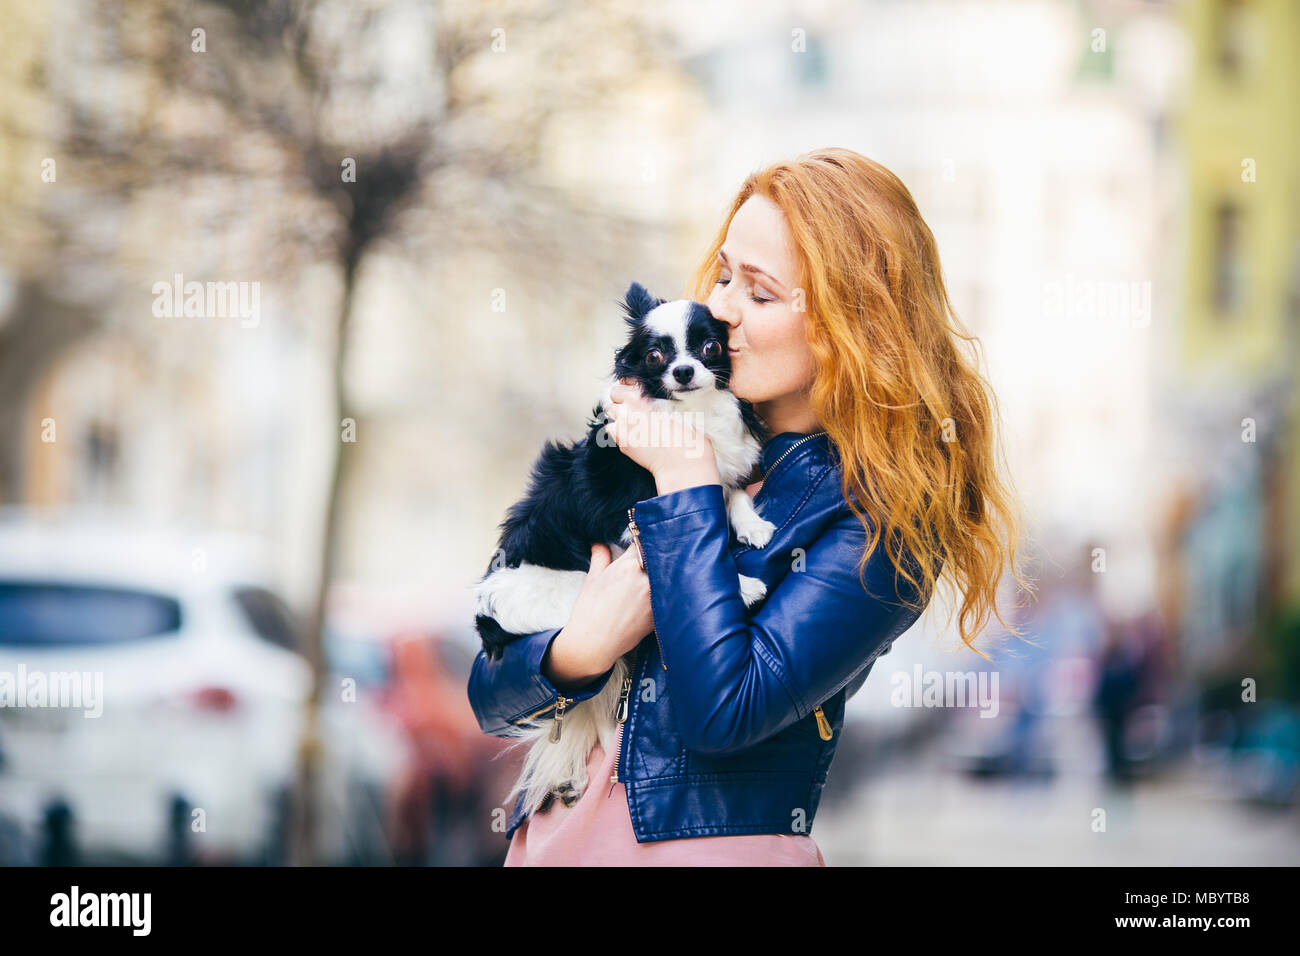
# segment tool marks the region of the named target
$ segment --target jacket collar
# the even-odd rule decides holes
[[[782,456],[795,444],[817,432],[809,433],[783,432],[772,436],[762,449],[761,454],[761,465],[765,475]],[[809,446],[824,448],[829,439],[824,433],[800,446],[800,450]]]

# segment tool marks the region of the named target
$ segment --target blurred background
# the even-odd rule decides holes
[[[479,732],[464,689],[477,644],[470,595],[543,439],[577,439],[622,335],[616,302],[632,280],[676,298],[748,171],[825,145],[855,148],[901,176],[936,235],[957,315],[975,335],[999,401],[1010,468],[1031,520],[1022,544],[1039,599],[1004,598],[1034,646],[987,634],[991,665],[962,647],[939,608],[894,645],[855,699],[812,833],[830,864],[1300,864],[1300,221],[1300,6],[1288,0],[1120,0],[724,2],[143,2],[2,0],[0,77],[0,863],[499,865],[517,752]],[[920,681],[974,673],[997,678],[996,708],[908,706]]]

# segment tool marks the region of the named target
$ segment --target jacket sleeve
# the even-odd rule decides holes
[[[652,608],[678,730],[688,750],[719,755],[752,746],[800,720],[847,685],[920,616],[895,598],[893,566],[882,544],[877,546],[863,575],[870,593],[860,583],[856,567],[867,542],[865,530],[846,504],[834,522],[798,557],[799,561],[768,595],[751,622],[741,595],[721,484],[682,489],[640,502],[633,511],[650,585]]]
[[[550,646],[563,628],[555,628],[522,636],[504,647],[500,658],[492,659],[481,649],[475,657],[468,683],[468,697],[478,723],[484,733],[494,736],[510,736],[512,725],[519,726],[524,718],[542,711],[537,721],[545,720],[545,710],[557,703],[561,691],[543,675],[541,665]],[[573,702],[579,702],[599,694],[613,673],[612,668],[578,690],[564,689],[564,697]]]

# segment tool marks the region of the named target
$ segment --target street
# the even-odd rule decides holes
[[[1293,866],[1300,864],[1300,808],[1279,811],[1252,808],[1229,796],[1211,771],[1189,764],[1156,780],[1138,782],[1127,793],[1107,786],[1100,776],[1089,726],[1072,719],[1056,729],[1059,774],[1053,781],[978,780],[944,767],[942,745],[933,742],[912,761],[896,763],[853,791],[844,801],[820,808],[811,832],[829,866],[878,865]],[[1095,807],[1105,810],[1105,832],[1094,832]],[[832,764],[827,791],[833,786],[836,767]]]

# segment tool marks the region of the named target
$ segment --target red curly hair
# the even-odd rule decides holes
[[[1022,518],[1017,497],[999,474],[1000,445],[995,433],[996,399],[975,358],[963,354],[958,342],[978,343],[957,320],[944,284],[935,240],[907,187],[887,168],[847,148],[825,148],[753,172],[741,186],[721,227],[691,278],[686,295],[704,303],[721,271],[716,257],[736,212],[755,193],[783,209],[801,266],[796,293],[807,313],[806,333],[816,367],[810,398],[812,409],[839,453],[844,497],[867,531],[868,544],[859,567],[860,575],[883,536],[892,564],[927,600],[942,579],[961,596],[958,624],[962,642],[987,659],[973,644],[993,613],[1009,634],[1020,634],[997,611],[997,590],[1006,566],[1027,593],[1034,589],[1015,567]],[[904,547],[918,562],[904,561]],[[920,581],[911,572],[919,564]]]

